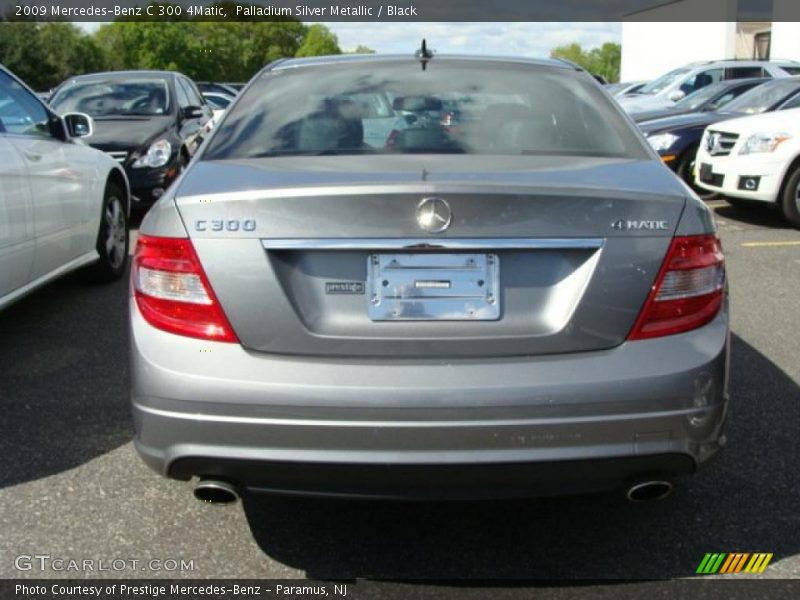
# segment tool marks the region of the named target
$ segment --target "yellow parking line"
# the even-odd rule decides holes
[[[792,246],[800,246],[800,240],[793,241],[783,241],[761,242],[746,242],[741,244],[742,247],[769,247]]]

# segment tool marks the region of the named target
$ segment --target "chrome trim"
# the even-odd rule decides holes
[[[586,249],[601,249],[606,241],[602,238],[456,238],[443,239],[421,238],[276,238],[274,239],[262,239],[262,246],[268,250],[396,250],[403,249],[436,250],[440,249],[453,250],[491,249],[498,250],[515,250]]]

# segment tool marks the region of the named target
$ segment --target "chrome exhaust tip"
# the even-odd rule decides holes
[[[642,502],[660,500],[664,499],[672,493],[674,487],[671,481],[654,479],[656,480],[648,480],[640,481],[630,486],[626,492],[626,497],[629,502]]]
[[[195,485],[193,493],[196,499],[204,503],[218,505],[226,505],[234,503],[239,499],[240,495],[238,488],[234,485],[228,482],[210,479],[202,479]]]

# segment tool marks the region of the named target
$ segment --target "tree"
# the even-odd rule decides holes
[[[301,57],[342,54],[339,46],[337,37],[326,26],[319,24],[309,26],[305,38],[294,56]]]
[[[358,44],[355,49],[349,53],[356,54],[374,54],[377,52],[373,49],[362,44]]]
[[[580,66],[593,74],[602,75],[608,82],[615,82],[619,80],[621,56],[621,47],[618,43],[605,43],[599,48],[594,48],[585,52],[579,43],[574,43],[555,48],[550,52],[551,57],[566,59]]]
[[[103,50],[93,39],[71,23],[61,22],[11,22],[0,24],[0,62],[24,80],[28,85],[37,90],[48,90],[71,76],[103,70],[108,66]]]

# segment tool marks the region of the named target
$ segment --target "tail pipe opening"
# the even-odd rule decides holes
[[[234,503],[240,498],[240,493],[237,486],[229,482],[211,479],[202,479],[194,486],[194,496],[200,501],[208,504],[221,505],[226,505]]]
[[[658,500],[662,500],[672,493],[674,486],[671,481],[664,479],[641,479],[631,484],[626,488],[625,493],[627,500],[634,503]]]

